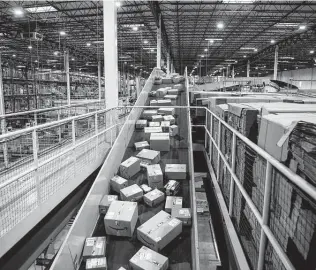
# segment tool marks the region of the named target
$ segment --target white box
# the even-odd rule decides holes
[[[82,258],[85,260],[89,258],[97,258],[104,257],[106,252],[106,237],[88,237],[90,238],[86,238],[83,250]]]
[[[127,179],[129,179],[133,176],[140,171],[140,159],[137,158],[132,156],[123,162],[121,164],[119,168],[120,174],[123,177]]]
[[[165,96],[165,99],[175,100],[179,97],[176,95],[169,95],[169,94]],[[176,91],[177,91],[177,90],[176,89]]]
[[[142,142],[138,142],[134,143],[136,151],[139,151],[145,149],[149,149],[149,143],[146,141],[140,141]]]
[[[149,122],[149,127],[160,127],[160,122]]]
[[[86,268],[84,269],[89,270],[91,269],[96,270],[107,270],[107,262],[106,257],[102,257],[98,258],[93,258],[87,259],[86,264]]]
[[[168,258],[144,246],[130,259],[130,264],[132,269],[135,270],[167,270],[169,266],[169,263]]]
[[[141,120],[137,120],[135,126],[136,129],[142,129],[147,126],[147,120],[143,120],[145,119]]]
[[[160,160],[160,152],[158,151],[148,149],[144,149],[136,155],[136,157],[144,161],[148,162],[148,164],[157,164]]]
[[[151,119],[153,115],[157,115],[158,113],[158,111],[156,110],[144,110],[142,116],[143,114],[143,118],[151,120],[149,119]]]
[[[182,208],[183,197],[182,199],[182,197],[172,196],[168,196],[166,197],[165,210],[166,212],[171,213],[172,208],[176,207],[177,208]]]
[[[150,102],[150,106],[157,106],[158,103],[157,100],[151,100]]]
[[[163,115],[174,115],[175,113],[175,109],[170,107],[166,107],[168,108],[159,108],[157,113]]]
[[[126,201],[139,201],[142,199],[143,195],[143,191],[137,184],[133,184],[133,185],[127,187],[123,189],[121,189],[120,194],[121,200]]]
[[[196,203],[197,213],[200,214],[207,213],[209,212],[209,208],[206,193],[204,192],[196,192]]]
[[[180,183],[177,181],[173,180],[169,180],[167,184],[164,187],[166,194],[166,195],[171,196],[172,196],[176,195],[179,191],[180,187]]]
[[[170,149],[170,138],[169,133],[152,133],[150,137],[150,148],[154,150],[161,151],[169,151]]]
[[[153,133],[162,133],[162,128],[160,127],[145,127],[144,130],[144,140],[145,140],[149,141],[150,139],[150,135]]]
[[[124,188],[128,186],[128,180],[125,179],[117,175],[113,177],[110,181],[110,183],[112,190],[118,193],[120,193],[120,191],[123,187]]]
[[[153,122],[158,122],[163,121],[163,117],[160,115],[153,115],[151,119]]]
[[[144,195],[145,194],[149,192],[152,191],[152,188],[145,184],[143,184],[140,186],[143,191]]]
[[[172,78],[173,83],[179,84],[177,83],[181,82],[182,78],[183,77],[177,76],[175,76],[173,77]]]
[[[147,173],[148,185],[153,188],[163,188],[163,174],[161,168],[159,164],[156,164],[152,165],[148,165],[147,168]]]
[[[128,237],[132,237],[138,218],[138,208],[136,202],[120,201],[113,201],[110,206],[107,213],[104,218],[105,230],[107,235],[124,236]]]
[[[171,125],[174,125],[175,124],[175,120],[174,116],[170,115],[166,115],[164,116],[163,117],[164,122],[165,121],[169,121]]]
[[[163,88],[159,88],[161,89],[156,90],[156,97],[164,97],[167,93],[167,89]]]
[[[161,121],[161,125],[160,126],[162,127],[162,131],[164,132],[168,132],[169,134],[170,128],[170,121]]]
[[[179,129],[177,125],[171,125],[169,129],[169,135],[173,137],[174,136],[175,136],[179,133]]]
[[[172,104],[172,103],[171,99],[161,99],[163,100],[158,100],[157,102],[159,107],[160,106],[171,106]]]
[[[117,200],[118,200],[118,196],[116,195],[104,195],[99,205],[99,213],[102,214],[106,214],[107,211],[109,207],[112,202],[112,201]]]
[[[148,206],[153,207],[161,203],[165,198],[165,194],[159,190],[157,189],[155,189],[151,191],[144,195],[143,200],[144,198],[144,201]]]
[[[171,89],[167,91],[168,95],[178,95],[179,94],[179,90],[177,89]]]
[[[179,235],[181,234],[182,230],[182,222],[176,218],[172,218],[170,214],[169,214],[164,211],[161,211],[146,222],[137,228],[137,236],[138,240],[142,242],[145,245],[151,248],[156,251],[160,250],[162,249]]]
[[[172,208],[171,212],[171,216],[178,219],[182,221],[184,226],[191,226],[192,222],[191,214],[191,210],[188,208]]]
[[[163,77],[162,79],[162,83],[165,84],[171,84],[173,80],[171,77]]]
[[[187,173],[186,168],[186,164],[166,164],[165,169],[165,174],[168,179],[186,179]]]

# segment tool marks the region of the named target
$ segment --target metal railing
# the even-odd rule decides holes
[[[205,127],[205,147],[208,151],[213,169],[222,192],[226,205],[239,237],[251,269],[306,269],[308,263],[316,260],[311,256],[314,251],[312,241],[316,225],[316,188],[270,155],[207,108],[203,107],[190,107],[206,111],[206,123],[198,126]]]

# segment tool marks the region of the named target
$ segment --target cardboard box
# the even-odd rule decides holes
[[[123,162],[121,164],[119,168],[120,174],[123,177],[127,179],[129,179],[133,176],[140,171],[140,159],[137,158],[132,156]]]
[[[192,222],[191,211],[189,208],[172,208],[171,212],[171,216],[180,220],[181,220],[184,226],[191,226]]]
[[[177,135],[178,135],[179,131],[179,129],[177,125],[171,125],[169,129],[169,136],[173,137]],[[171,122],[169,121],[168,121],[169,123]]]
[[[120,193],[120,190],[128,186],[128,180],[117,175],[115,176],[111,179],[110,183],[112,190],[118,193]]]
[[[169,263],[168,258],[144,246],[130,259],[130,264],[132,269],[137,270],[167,270],[169,266]]]
[[[150,102],[150,106],[157,106],[158,104],[157,100],[151,100]]]
[[[173,108],[167,107],[169,108],[159,108],[157,113],[163,115],[174,115],[175,113],[175,109]]]
[[[186,164],[166,164],[165,169],[165,174],[168,179],[186,179],[187,173],[186,168]]]
[[[104,195],[99,205],[99,213],[102,214],[106,214],[107,211],[109,207],[112,202],[112,201],[117,200],[118,200],[118,196],[116,195]]]
[[[157,164],[160,160],[160,152],[158,151],[148,149],[144,149],[135,156],[143,161],[149,162],[147,163],[149,164]]]
[[[151,120],[151,119],[153,115],[157,115],[158,113],[158,111],[156,110],[144,110],[142,116],[143,114],[143,118],[150,120]]]
[[[170,125],[170,121],[161,121],[161,125],[160,126],[162,127],[162,131],[165,132],[169,133]]]
[[[169,121],[170,123],[170,125],[174,125],[175,123],[175,118],[171,115],[166,115],[164,116],[163,117],[164,122],[165,121]]]
[[[143,195],[143,190],[136,184],[134,184],[125,188],[120,191],[121,200],[126,201],[139,201],[142,199]]]
[[[166,197],[165,210],[166,212],[171,213],[172,208],[182,208],[182,204],[183,198],[181,197],[172,196],[168,196]]]
[[[153,207],[161,203],[165,198],[165,194],[159,190],[157,189],[155,189],[151,191],[144,195],[143,200],[144,198],[144,201],[148,206]]]
[[[172,103],[171,99],[161,99],[163,100],[158,100],[157,102],[159,107],[160,106],[171,106],[172,104]]]
[[[145,194],[149,192],[152,191],[152,188],[145,184],[143,184],[140,186],[143,191],[144,195]]]
[[[136,151],[139,151],[145,149],[149,149],[149,143],[146,141],[140,141],[142,142],[138,142],[134,143]]]
[[[165,99],[175,100],[179,97],[176,95],[172,95],[170,94],[169,96],[169,94],[165,96]]]
[[[160,127],[145,127],[144,130],[144,140],[145,140],[149,141],[150,139],[150,135],[153,133],[162,133],[162,128]]]
[[[137,120],[135,126],[136,129],[144,129],[142,128],[147,127],[147,120]]]
[[[147,171],[147,166],[150,165],[149,162],[142,160],[140,164],[141,170],[146,171]]]
[[[86,264],[86,270],[90,269],[97,270],[107,270],[107,262],[106,257],[103,257],[99,258],[93,258],[87,259]]]
[[[160,115],[153,115],[151,119],[153,122],[158,122],[163,121],[163,117]]]
[[[184,85],[182,84],[177,84],[173,86],[173,89],[184,90]]]
[[[161,89],[156,90],[156,97],[160,97],[160,98],[164,97],[167,93],[168,90],[164,88],[159,88]]]
[[[149,122],[149,127],[160,127],[160,122]]]
[[[163,188],[163,174],[161,168],[159,164],[156,164],[152,165],[148,165],[147,168],[147,173],[148,185],[153,188]]]
[[[172,82],[172,78],[170,77],[163,77],[162,79],[162,83],[165,84],[171,84]]]
[[[170,214],[169,214],[164,211],[161,211],[139,227],[137,229],[137,236],[138,240],[142,242],[145,245],[156,251],[160,250],[162,249],[179,235],[181,234],[182,230],[182,222],[176,218],[172,218]]]
[[[209,212],[209,208],[207,199],[206,194],[205,192],[196,192],[196,203],[197,213],[200,214],[208,213]]]
[[[150,137],[150,148],[157,151],[169,151],[170,149],[170,138],[169,133],[152,133]]]
[[[104,218],[105,230],[107,235],[124,236],[128,237],[132,237],[138,218],[138,208],[136,202],[120,201],[113,201],[110,206],[107,213]]]
[[[167,91],[167,94],[170,95],[177,95],[175,96],[179,95],[179,89],[174,89],[175,87],[174,85],[174,88]]]
[[[97,258],[104,257],[106,252],[106,237],[88,237],[90,238],[86,238],[84,246],[82,258],[85,260],[89,258]]]
[[[179,191],[180,187],[180,183],[177,181],[173,180],[169,180],[167,184],[164,187],[166,194],[166,195],[171,196],[172,196],[176,195]]]

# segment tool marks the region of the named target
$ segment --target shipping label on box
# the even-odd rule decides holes
[[[150,164],[157,164],[160,160],[160,152],[158,151],[153,150],[149,149],[144,149],[135,156],[140,159],[149,163]]]
[[[166,164],[165,170],[165,174],[168,179],[186,179],[187,172],[186,169],[186,164]]]
[[[176,218],[172,218],[170,214],[169,214],[164,211],[161,211],[139,227],[137,229],[137,236],[138,240],[142,242],[145,245],[156,251],[163,249],[164,247],[172,241],[179,235],[181,234],[182,230],[182,222]]]
[[[135,157],[131,157],[129,158],[123,162],[121,164],[119,168],[120,174],[123,177],[127,179],[129,179],[133,176],[140,171],[140,162],[141,160]]]
[[[144,195],[144,201],[148,206],[153,207],[157,205],[163,201],[164,201],[165,197],[164,193],[157,189],[155,189],[151,191]]]
[[[110,235],[130,237],[132,236],[138,219],[138,208],[136,202],[120,201],[113,201],[110,206],[107,213],[104,218],[104,222],[106,234]]]
[[[159,108],[158,110],[158,114],[165,115],[174,115],[175,113],[175,109],[173,108]]]
[[[173,78],[169,77],[163,77],[162,79],[162,83],[165,84],[171,84],[173,82]]]
[[[136,151],[139,151],[145,149],[149,149],[149,143],[146,141],[140,141],[142,142],[137,142],[134,144],[135,146]]]
[[[173,137],[175,136],[178,135],[179,131],[179,129],[177,125],[171,125],[169,129],[169,134],[172,138]],[[170,124],[170,121],[169,122]]]
[[[124,188],[128,186],[128,180],[125,179],[117,175],[113,177],[110,182],[112,190],[118,193],[120,193],[120,191],[123,187]]]
[[[89,237],[91,238],[86,238],[82,256],[83,258],[83,260],[94,257],[94,258],[103,257],[105,256],[106,250],[106,237]]]
[[[169,134],[170,125],[170,121],[162,121],[161,123],[162,131],[164,132],[168,132]]]
[[[183,90],[184,90],[184,85],[182,84],[177,84],[173,86],[174,89]]]
[[[137,120],[135,126],[136,129],[142,129],[147,126],[147,120]]]
[[[102,257],[100,258],[93,258],[87,259],[86,264],[86,269],[101,270],[107,270],[107,264],[106,257]]]
[[[181,197],[172,196],[168,196],[166,197],[165,210],[166,212],[171,213],[172,208],[182,208],[182,206],[183,198]]]
[[[162,128],[160,127],[145,127],[144,130],[144,140],[145,140],[149,141],[150,139],[151,132],[152,133],[162,133]]]
[[[145,184],[143,184],[140,186],[144,193],[145,194],[153,190],[152,189],[152,188]]]
[[[174,116],[170,115],[166,115],[164,116],[163,117],[164,122],[165,121],[169,121],[171,125],[174,125],[175,124],[175,120]]]
[[[144,110],[143,113],[143,118],[148,119],[150,120],[153,115],[157,115],[158,113],[158,111],[156,110]]]
[[[186,226],[191,226],[192,223],[191,218],[191,210],[188,208],[172,208],[171,212],[171,216],[180,220],[184,223],[182,224]]]
[[[130,264],[133,270],[167,270],[169,266],[169,263],[168,258],[144,246],[130,259]]]
[[[180,183],[174,180],[169,180],[167,184],[164,187],[166,194],[166,195],[170,196],[175,195],[179,192],[180,187]]]
[[[102,214],[106,214],[107,211],[109,207],[112,202],[112,201],[117,200],[118,200],[118,196],[116,195],[104,195],[99,205],[99,213]]]
[[[149,122],[149,127],[160,127],[160,122]]]
[[[150,148],[154,150],[161,151],[169,151],[170,149],[170,138],[169,133],[152,133],[150,137]]]
[[[133,184],[133,185],[127,187],[123,189],[122,188],[120,192],[121,198],[121,200],[128,201],[139,201],[142,199],[143,195],[143,191],[137,184]]]
[[[153,164],[155,165],[151,165],[147,166],[147,173],[148,183],[150,187],[155,188],[163,188],[163,174],[161,168],[159,164]]]
[[[163,121],[163,119],[162,115],[153,115],[151,118],[152,122],[159,122]]]
[[[206,194],[205,192],[196,192],[196,203],[197,213],[201,214],[210,212],[209,211],[209,207],[207,199]]]

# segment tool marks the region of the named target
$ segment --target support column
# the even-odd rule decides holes
[[[158,17],[159,19],[159,27],[157,27],[157,67],[160,68],[161,68],[161,15],[160,13]]]
[[[235,78],[234,65],[232,67],[232,78]]]
[[[71,92],[70,83],[69,66],[69,51],[67,51],[69,50],[65,51],[64,56],[65,66],[64,64],[65,68],[66,77],[67,89],[67,105],[70,105],[71,101]]]
[[[170,73],[170,54],[171,53],[167,52],[167,73],[168,77]]]
[[[105,91],[105,96],[106,108],[112,108],[118,106],[118,68],[117,45],[117,8],[114,0],[103,0],[103,19],[104,41],[104,69]]]
[[[173,59],[172,59],[170,64],[171,72],[171,73],[175,73],[174,72]]]
[[[247,77],[250,77],[250,60],[248,60],[247,63]]]
[[[4,93],[3,84],[2,64],[1,52],[0,55],[0,115],[5,115]],[[8,167],[9,164],[8,153],[7,143],[5,141],[3,144],[2,142],[2,147],[4,158],[4,163],[5,167]],[[5,118],[2,118],[1,121],[1,134],[5,134],[7,130],[6,129],[6,122]]]
[[[101,61],[98,61],[98,96],[100,101],[101,99],[101,95],[102,91],[101,86]]]
[[[230,73],[230,69],[228,64],[227,69],[227,77],[229,77]]]
[[[276,80],[277,78],[278,62],[278,53],[279,47],[277,44],[275,47],[274,65],[274,72],[273,79]]]

